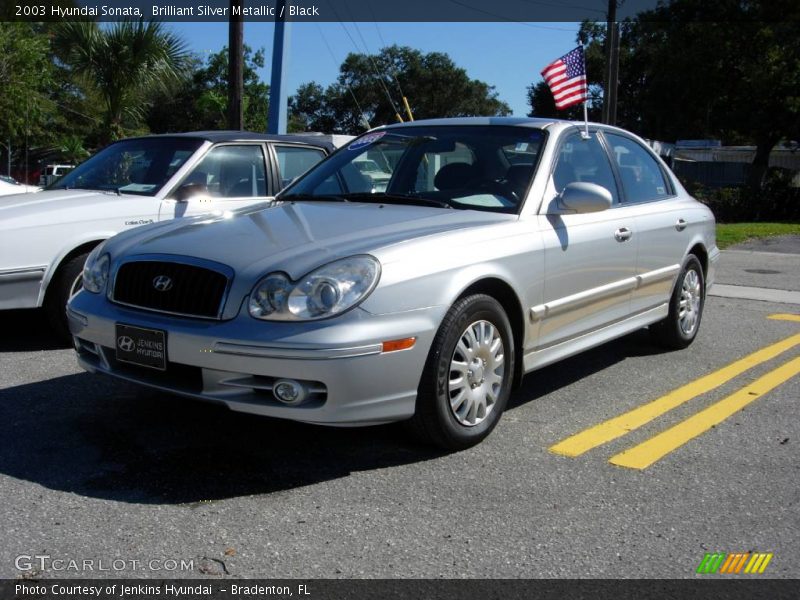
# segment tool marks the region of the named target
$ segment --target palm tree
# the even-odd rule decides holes
[[[62,138],[58,145],[58,149],[61,159],[71,164],[76,164],[87,158],[90,154],[88,150],[84,147],[83,141],[79,135],[69,135]]]
[[[156,91],[169,89],[188,75],[190,56],[185,43],[181,38],[168,30],[160,22],[139,20],[118,22],[101,29],[95,22],[77,22],[65,23],[58,28],[54,40],[54,48],[59,58],[90,86],[96,89],[104,103],[104,142],[124,137],[125,123],[139,124],[143,118],[149,97]]]

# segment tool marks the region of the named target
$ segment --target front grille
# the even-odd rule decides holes
[[[229,280],[223,273],[204,267],[173,262],[155,261],[126,262],[119,269],[116,275],[113,293],[113,301],[123,304],[155,311],[207,318],[219,318],[222,306],[222,302]],[[171,285],[156,286],[156,281],[165,282],[167,277]]]

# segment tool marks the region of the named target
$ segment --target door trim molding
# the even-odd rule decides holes
[[[540,321],[546,318],[570,311],[609,297],[623,294],[653,283],[674,277],[680,271],[680,263],[669,266],[600,286],[534,306],[529,308],[529,317],[532,322]]]

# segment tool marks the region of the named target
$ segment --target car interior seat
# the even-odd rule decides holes
[[[468,186],[477,179],[478,173],[475,165],[461,162],[447,164],[438,170],[434,178],[434,186],[440,191],[462,189]]]

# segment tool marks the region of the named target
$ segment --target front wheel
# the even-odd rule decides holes
[[[670,301],[668,318],[650,327],[651,337],[656,343],[667,348],[680,349],[688,347],[695,338],[698,332],[702,316],[705,299],[705,283],[703,269],[699,259],[694,255],[690,254],[685,260]]]
[[[56,273],[50,285],[45,303],[45,310],[49,321],[57,337],[63,341],[69,341],[70,335],[66,311],[66,305],[69,300],[82,289],[82,273],[84,264],[88,256],[88,252],[74,257],[62,265]]]
[[[416,434],[425,441],[449,449],[457,450],[475,445],[488,436],[499,420],[509,397],[514,371],[514,344],[510,323],[501,305],[492,297],[480,293],[460,299],[447,313],[435,338],[419,385],[415,415],[409,423]]]

